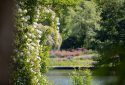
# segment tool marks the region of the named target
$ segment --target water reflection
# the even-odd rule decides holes
[[[72,80],[69,75],[73,70],[50,70],[46,75],[46,76],[48,80],[48,81],[53,83],[53,85],[73,85],[72,82]],[[107,77],[109,78],[105,77],[101,78],[102,77],[94,77],[96,76],[92,77],[92,84],[90,85],[103,85],[105,81],[108,82],[110,82],[114,80],[112,77]]]

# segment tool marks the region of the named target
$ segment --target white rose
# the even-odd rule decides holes
[[[28,60],[27,58],[26,62],[30,62],[29,58]]]
[[[24,17],[20,18],[24,21],[25,21],[25,18]]]
[[[33,27],[36,28],[38,24],[35,22],[33,22]]]
[[[23,52],[20,52],[20,55],[23,56]]]
[[[30,20],[30,16],[29,15],[25,17],[27,20]]]
[[[57,24],[58,25],[60,25],[59,21]]]
[[[20,8],[17,10],[20,12],[22,12],[22,9]]]
[[[33,38],[37,37],[33,34],[30,36]]]
[[[27,10],[26,9],[22,12],[27,13]]]
[[[41,59],[38,55],[37,58],[37,59],[41,61]]]
[[[30,55],[30,53],[31,52],[27,51],[27,54]]]
[[[42,31],[38,30],[37,31],[36,29],[37,33],[42,34]]]
[[[35,46],[36,44],[32,42],[31,45]]]
[[[30,38],[32,35],[31,33],[27,33],[27,34]]]
[[[38,38],[41,38],[41,35],[38,35]]]

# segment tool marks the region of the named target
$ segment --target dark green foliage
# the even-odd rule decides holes
[[[65,40],[63,40],[62,44],[61,49],[73,49],[71,48],[75,49],[79,47],[83,47],[84,42],[84,38],[80,38],[75,36],[71,36],[69,37]]]
[[[118,79],[114,82],[111,82],[110,84],[113,85],[124,85],[125,81],[124,83],[125,77],[124,78],[125,72],[125,67],[124,69],[125,61],[125,47],[122,43],[121,45],[115,44],[108,44],[110,45],[105,45],[101,51],[98,52],[102,55],[101,56],[98,56],[100,57],[96,59],[97,63],[95,65],[97,69],[95,72],[96,75],[103,76],[114,76],[112,77],[116,76],[114,77]],[[108,81],[107,83],[106,81],[106,85],[109,84]]]
[[[102,9],[102,11],[101,15],[102,19],[101,24],[102,28],[99,32],[98,30],[98,34],[96,38],[99,43],[98,44],[99,48],[98,52],[100,53],[100,57],[96,60],[98,61],[96,65],[99,69],[98,68],[97,74],[105,76],[114,75],[118,80],[109,84],[114,85],[123,85],[125,84],[124,80],[125,80],[124,74],[125,76],[125,71],[124,67],[125,63],[125,31],[125,1],[123,0],[100,0],[99,4]]]
[[[102,42],[116,43],[120,43],[124,42],[125,36],[124,31],[125,33],[125,29],[124,29],[125,27],[124,22],[125,24],[125,19],[124,17],[125,13],[124,9],[125,11],[125,6],[123,0],[115,0],[111,1],[104,1],[100,2],[100,6],[102,7],[102,11],[101,18],[102,16],[102,21],[101,25],[102,27],[101,31],[99,31],[98,35],[99,33],[98,37],[101,41]]]

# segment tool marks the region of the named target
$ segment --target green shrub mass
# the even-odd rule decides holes
[[[73,74],[70,74],[71,76],[72,81],[73,79],[73,85],[92,85],[92,78],[91,71],[87,69],[83,71],[81,70],[77,70],[79,71],[75,70],[71,73]]]
[[[17,31],[16,29],[15,39],[14,50],[12,58],[11,68],[12,72],[10,80],[10,83],[13,85],[48,85],[48,83],[44,77],[43,74],[44,73],[47,71],[47,63],[49,60],[48,58],[51,47],[56,48],[58,48],[59,47],[61,38],[59,34],[58,28],[59,18],[57,17],[55,12],[48,7],[40,6],[38,2],[33,0],[25,0],[27,1],[20,0],[22,1],[18,1],[17,6],[16,21],[17,21],[16,25]],[[49,23],[49,24],[46,22],[47,20]]]

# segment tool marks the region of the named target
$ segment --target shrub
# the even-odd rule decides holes
[[[88,70],[81,71],[83,70],[77,70],[79,71],[75,70],[73,71],[71,75],[70,73],[71,77],[72,81],[73,79],[73,85],[91,85],[92,78],[91,71],[87,69]]]
[[[47,71],[47,64],[50,50],[51,46],[49,38],[54,42],[53,44],[57,47],[59,44],[58,40],[59,38],[58,32],[57,27],[58,29],[57,23],[58,23],[56,15],[55,17],[55,12],[50,9],[51,8],[42,7],[38,4],[36,0],[20,0],[17,5],[18,10],[16,16],[17,23],[16,24],[16,31],[15,38],[14,51],[12,57],[11,70],[13,70],[12,75],[11,73],[10,83],[13,85],[48,85],[48,83],[43,75],[43,73]],[[51,23],[50,27],[48,24],[44,25],[43,26],[43,22],[45,22],[46,17],[50,19]],[[36,6],[38,5],[38,7]],[[45,15],[47,16],[44,16]]]

